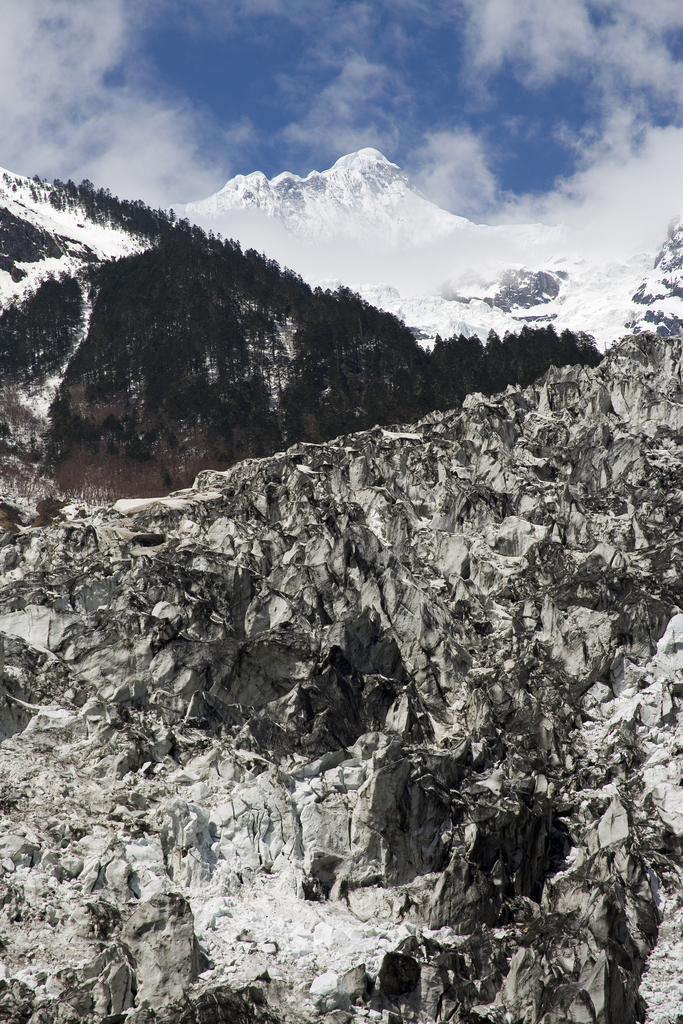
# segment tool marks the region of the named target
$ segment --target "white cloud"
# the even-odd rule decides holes
[[[585,167],[570,177],[559,181],[554,189],[542,195],[508,196],[497,211],[497,219],[509,222],[541,221],[552,224],[564,223],[580,232],[577,239],[588,253],[614,255],[650,248],[663,241],[668,222],[683,211],[683,129],[676,126],[646,128],[638,133],[637,141],[631,137],[632,123],[627,112],[618,112],[601,137],[585,155]]]
[[[0,91],[0,162],[11,170],[79,180],[86,176],[120,194],[160,203],[213,190],[228,170],[213,166],[199,154],[199,135],[213,129],[183,98],[163,96],[156,90],[136,48],[144,8],[124,0],[4,0],[0,38],[0,65],[3,71],[3,87]],[[226,133],[226,142],[242,143],[250,127],[240,124]]]
[[[414,154],[412,159],[415,169],[412,175],[416,183],[431,200],[444,208],[469,217],[480,217],[483,211],[491,211],[497,204],[499,193],[497,180],[489,165],[491,157],[484,140],[465,127],[439,131],[427,134],[423,145]]]
[[[289,145],[303,148],[336,158],[344,153],[369,145],[391,153],[399,140],[394,108],[404,92],[399,78],[384,65],[371,62],[361,55],[353,52],[345,61],[341,69],[332,82],[320,91],[302,118],[289,124],[282,132],[282,137]]]
[[[495,174],[497,155],[490,133],[476,137],[461,128],[431,134],[413,156],[414,175],[427,195],[452,211],[482,217],[489,221],[563,223],[575,228],[588,251],[624,251],[624,247],[649,247],[662,238],[671,217],[683,210],[683,65],[672,48],[672,38],[683,29],[683,7],[678,0],[654,0],[646,5],[637,0],[566,0],[560,5],[541,0],[459,0],[458,9],[464,14],[468,81],[485,87],[497,72],[513,73],[530,91],[570,79],[580,82],[591,115],[580,131],[572,131],[558,118],[553,135],[572,153],[577,170],[561,178],[545,193],[526,195],[502,194]]]
[[[459,0],[467,18],[466,31],[469,43],[468,51],[472,66],[489,73],[506,65],[531,87],[542,85],[563,76],[586,76],[607,102],[616,94],[629,90],[646,90],[653,100],[683,102],[683,67],[674,57],[670,48],[670,35],[683,27],[683,8],[678,0],[654,0],[646,4],[636,0],[565,0],[561,5],[543,0]]]

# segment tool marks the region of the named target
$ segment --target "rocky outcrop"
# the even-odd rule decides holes
[[[198,949],[192,912],[187,900],[176,894],[159,893],[139,904],[126,922],[122,932],[122,939],[137,974],[141,980],[137,1000],[141,1005],[159,1008],[182,996],[186,990],[198,977]],[[125,892],[130,875],[130,866],[124,858],[111,860],[105,871],[106,884]]]
[[[681,885],[683,633],[681,566],[682,340],[642,335],[624,340],[599,367],[552,370],[534,386],[486,398],[470,395],[460,411],[433,414],[413,427],[373,430],[200,474],[192,488],[161,499],[131,499],[89,514],[66,506],[59,522],[2,534],[0,632],[5,636],[1,726],[0,932],[5,973],[0,1003],[10,1019],[158,1021],[364,1019],[626,1024],[644,1019],[643,987],[655,1015],[674,989],[656,984],[658,927],[668,928]]]
[[[498,282],[498,290],[493,298],[486,297],[483,301],[506,312],[521,308],[527,309],[547,303],[559,296],[561,285],[561,274],[555,274],[544,271],[509,269],[502,273]]]
[[[0,270],[9,272],[16,283],[26,276],[26,272],[17,264],[38,262],[49,258],[59,259],[65,253],[56,238],[47,231],[34,225],[27,220],[17,217],[9,210],[0,208]]]
[[[683,220],[679,216],[670,223],[666,239],[655,259],[653,268],[632,297],[632,302],[638,306],[650,307],[643,314],[636,309],[632,318],[632,326],[641,323],[647,330],[655,329],[658,335],[665,337],[676,335],[680,332],[681,322],[681,312],[678,301],[683,297],[683,280],[681,274],[683,267]]]

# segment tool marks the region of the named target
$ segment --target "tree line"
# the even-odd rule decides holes
[[[433,410],[454,407],[472,390],[490,394],[510,384],[530,384],[552,364],[597,364],[601,357],[590,337],[525,325],[519,333],[491,334],[484,345],[477,337],[438,339],[431,354],[420,348],[409,328],[392,315],[371,306],[345,287],[334,292],[310,288],[300,277],[259,254],[182,222],[158,236],[146,252],[101,264],[92,271],[91,292],[93,307],[88,333],[72,359],[51,409],[50,456],[55,465],[76,459],[86,472],[89,461],[128,460],[148,464],[149,472],[167,485],[183,486],[199,465],[226,466],[244,457],[266,455],[298,441],[319,441],[379,424],[413,421]]]

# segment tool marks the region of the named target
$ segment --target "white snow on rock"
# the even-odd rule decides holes
[[[125,514],[133,514],[158,504],[164,508],[178,510],[189,508],[194,501],[209,501],[221,497],[220,492],[212,491],[198,493],[189,488],[181,496],[122,499],[117,500],[112,506],[113,510]]]
[[[606,847],[610,845],[622,842],[629,836],[628,818],[626,810],[616,797],[614,798],[598,824],[598,836],[600,847]]]
[[[649,757],[642,771],[642,800],[651,802],[655,828],[657,820],[674,836],[683,837],[683,790],[680,784],[683,773],[683,718],[672,711],[671,687],[683,688],[683,614],[676,614],[671,619],[657,646],[657,652],[644,670],[626,662],[623,669],[624,677],[611,687],[614,693],[604,704],[592,705],[590,712],[595,721],[585,727],[585,737],[591,737],[590,746],[595,750],[608,743],[610,734],[622,723],[633,722]],[[670,1024],[683,1009],[683,898],[681,894],[682,879],[665,889],[651,868],[651,882],[662,918],[657,946],[650,955],[640,990],[647,1003],[647,1024]],[[616,847],[628,838],[630,830],[626,811],[619,799],[618,790],[608,786],[602,792],[611,799],[597,826],[597,847]]]
[[[328,971],[316,978],[311,985],[310,994],[319,1012],[325,1012],[337,1009],[348,1009],[350,1002],[348,993],[339,975],[332,971]]]
[[[683,791],[679,786],[675,786],[669,783],[660,783],[652,790],[652,800],[664,825],[676,836],[683,837]]]
[[[484,341],[491,330],[502,336],[507,331],[517,332],[525,325],[540,327],[552,324],[559,333],[564,329],[592,334],[602,350],[626,332],[627,326],[639,322],[647,311],[633,303],[632,297],[655,262],[656,251],[646,251],[606,264],[595,258],[555,256],[543,261],[537,269],[555,274],[562,272],[558,296],[527,308],[517,307],[507,312],[483,300],[495,297],[502,274],[511,267],[519,272],[525,269],[522,264],[507,264],[479,269],[476,264],[465,274],[459,274],[450,283],[445,295],[413,295],[389,285],[359,284],[357,289],[366,301],[395,315],[413,329],[420,344],[427,349],[431,348],[437,335],[444,339],[457,335],[478,336]],[[683,301],[674,297],[672,312],[683,318]]]
[[[26,275],[20,282],[14,282],[9,273],[0,270],[0,308],[15,298],[20,298],[28,291],[33,289],[50,274],[75,273],[82,265],[85,257],[104,259],[116,258],[138,252],[147,246],[123,229],[110,224],[100,224],[88,219],[82,210],[56,209],[49,201],[50,186],[38,187],[28,178],[0,168],[0,206],[15,216],[48,233],[73,243],[62,257],[17,264]]]

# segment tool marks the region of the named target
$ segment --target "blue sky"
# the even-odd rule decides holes
[[[508,64],[487,80],[470,78],[466,40],[461,18],[431,20],[397,6],[388,14],[385,5],[340,4],[337,18],[362,27],[351,40],[336,32],[319,48],[310,23],[296,24],[287,17],[270,13],[219,29],[205,16],[188,23],[174,22],[148,37],[146,50],[161,86],[181,91],[199,109],[207,110],[214,123],[227,126],[245,125],[244,147],[233,167],[243,173],[258,168],[271,177],[286,168],[300,174],[327,166],[348,147],[375,146],[401,165],[408,164],[426,132],[466,127],[487,140],[502,188],[516,192],[547,190],[556,178],[575,166],[576,156],[554,133],[559,123],[578,133],[597,113],[584,76],[565,76],[545,88],[530,88],[519,82]],[[366,85],[369,96],[345,116],[337,110],[327,132],[318,122],[314,98],[340,88],[340,78],[353,61],[361,86]],[[220,140],[214,138],[215,154],[220,157]]]
[[[614,223],[633,207],[643,210],[643,221],[683,210],[683,5],[677,0],[487,0],[5,0],[0,48],[0,164],[22,173],[91,179],[121,194],[163,204],[200,198],[219,188],[230,175],[260,169],[270,176],[286,169],[302,174],[329,166],[343,153],[373,145],[407,170],[429,197],[450,210],[480,220],[542,219],[548,221],[594,218],[607,208]]]

